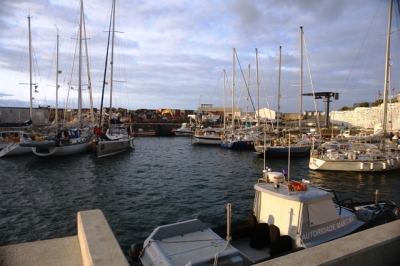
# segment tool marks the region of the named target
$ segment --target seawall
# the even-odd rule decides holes
[[[329,115],[330,122],[341,125],[342,123],[348,127],[361,127],[366,129],[369,128],[373,129],[375,125],[382,123],[383,119],[383,111],[384,113],[383,105],[375,107],[358,107],[353,110],[349,111],[331,111]],[[400,102],[393,103],[389,104],[388,103],[387,118],[388,123],[386,124],[387,132],[398,132],[400,129],[400,120],[398,119],[400,116]]]

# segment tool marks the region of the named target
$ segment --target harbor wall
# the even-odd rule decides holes
[[[373,129],[375,125],[383,123],[383,114],[384,112],[383,105],[373,107],[357,107],[353,110],[347,111],[331,111],[329,114],[330,118],[330,122],[337,125],[342,125],[342,123],[349,128],[354,127],[358,127],[366,129]],[[398,132],[400,129],[400,102],[388,104],[387,117],[388,122],[386,125],[387,132]]]

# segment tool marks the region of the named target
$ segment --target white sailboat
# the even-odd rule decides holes
[[[309,166],[310,170],[333,171],[343,171],[370,172],[387,171],[400,169],[400,155],[396,152],[388,151],[385,146],[386,127],[387,119],[387,96],[389,81],[389,71],[390,41],[393,1],[389,0],[389,8],[386,50],[385,72],[384,85],[384,96],[383,104],[384,108],[383,119],[383,132],[384,132],[381,143],[382,147],[378,148],[377,146],[370,144],[367,146],[364,144],[357,145],[355,142],[353,148],[344,150],[336,147],[329,148],[321,150],[312,150],[310,157]]]
[[[112,99],[113,81],[114,55],[115,22],[115,0],[113,0],[112,5],[111,19],[109,35],[109,41],[111,33],[111,42],[109,42],[107,47],[106,62],[104,76],[102,98],[101,107],[100,124],[102,121],[102,114],[103,106],[104,92],[106,81],[105,77],[107,72],[108,50],[110,43],[111,45],[110,70],[110,111],[108,129],[105,134],[98,134],[94,136],[95,150],[98,158],[103,157],[109,156],[129,150],[132,150],[134,147],[134,137],[128,134],[126,128],[120,125],[116,126],[109,124],[112,116]]]
[[[84,19],[83,4],[83,0],[80,0],[80,14],[79,37],[79,65],[78,88],[78,122],[79,128],[65,129],[49,139],[48,140],[27,142],[20,144],[20,146],[27,147],[31,147],[34,154],[41,157],[49,157],[71,155],[89,151],[92,137],[92,135],[88,128],[84,129],[81,129],[82,123],[81,119],[82,101],[82,57],[83,23]],[[57,50],[56,83],[56,92],[58,89],[58,80],[57,75],[59,74],[58,67],[58,59],[59,37],[58,30],[57,32]],[[58,132],[58,125],[57,130]]]

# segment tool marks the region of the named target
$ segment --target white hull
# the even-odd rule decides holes
[[[89,139],[81,138],[82,141],[64,145],[57,146],[41,147],[33,147],[31,148],[34,154],[38,156],[45,157],[50,157],[63,156],[77,154],[85,152],[89,150],[90,148],[90,143]]]
[[[217,136],[200,136],[194,135],[193,138],[192,143],[195,144],[216,145],[221,145],[221,139]]]
[[[378,172],[395,170],[400,169],[400,158],[396,157],[388,159],[383,159],[367,160],[363,161],[359,160],[339,159],[335,160],[325,160],[311,157],[309,163],[309,167],[311,170],[330,171],[342,171],[365,172]]]
[[[32,153],[32,148],[28,147],[20,147],[19,143],[11,143],[0,151],[0,158],[11,156],[26,154]]]
[[[182,131],[176,130],[174,132],[176,136],[193,136],[194,132],[190,130],[187,131],[181,130]]]
[[[99,139],[97,143],[96,148],[97,157],[99,158],[109,156],[129,150],[133,149],[134,147],[134,138],[130,137],[129,138],[127,137],[128,138],[113,140],[107,140]]]

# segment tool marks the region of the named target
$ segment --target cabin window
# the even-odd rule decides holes
[[[333,203],[331,199],[326,199],[326,200],[314,202],[309,204],[308,207],[309,221],[310,227],[316,226],[336,219],[340,217],[339,216]]]

